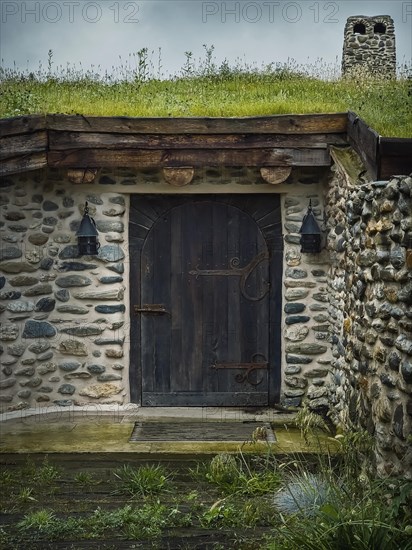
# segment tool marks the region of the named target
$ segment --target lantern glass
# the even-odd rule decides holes
[[[321,235],[314,234],[314,235],[305,234],[301,236],[300,242],[301,246],[301,253],[321,253]]]
[[[78,248],[79,256],[88,255],[98,255],[98,251],[100,247],[100,245],[96,238],[92,236],[87,237],[78,237]]]

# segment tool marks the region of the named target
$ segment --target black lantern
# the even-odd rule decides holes
[[[300,230],[301,238],[300,237],[301,251],[303,253],[320,253],[322,248],[322,231],[316,219],[312,209],[311,201],[310,200],[307,212],[303,218],[302,225]]]
[[[98,240],[98,233],[94,219],[89,215],[88,204],[86,201],[85,205],[83,217],[81,221],[80,226],[76,234],[78,238],[78,256],[89,255],[98,255],[98,251],[100,247],[100,244]]]

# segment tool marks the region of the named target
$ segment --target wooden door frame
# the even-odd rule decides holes
[[[144,240],[142,229],[148,233],[156,220],[141,220],[140,227],[132,216],[135,201],[151,197],[156,200],[168,199],[172,203],[169,209],[188,201],[206,199],[216,200],[236,206],[251,216],[262,232],[270,254],[270,267],[271,279],[279,282],[271,288],[269,304],[269,362],[274,365],[269,374],[268,395],[268,406],[272,406],[279,402],[281,382],[281,339],[283,251],[283,241],[281,215],[281,203],[279,194],[271,195],[276,202],[277,216],[273,223],[265,226],[265,217],[256,220],[252,214],[238,205],[242,198],[246,201],[252,197],[263,196],[258,193],[251,193],[239,195],[218,193],[214,194],[149,194],[143,195],[132,195],[130,203],[129,242],[129,249],[130,271],[129,275],[130,299],[130,352],[129,369],[130,399],[132,403],[141,404],[142,380],[142,367],[141,363],[142,349],[139,326],[135,319],[133,305],[140,304],[141,296],[141,285],[132,282],[139,280],[140,276],[142,244]],[[278,226],[274,234],[269,239],[267,227]]]

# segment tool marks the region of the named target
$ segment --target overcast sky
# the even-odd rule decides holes
[[[412,1],[384,0],[337,0],[263,1],[134,0],[130,1],[118,0],[1,0],[0,55],[4,67],[16,66],[21,69],[36,70],[40,61],[47,66],[47,53],[51,48],[55,65],[73,64],[78,67],[100,66],[102,71],[135,59],[128,56],[144,48],[154,52],[152,59],[156,72],[158,68],[158,50],[161,49],[161,70],[164,75],[178,73],[185,62],[185,52],[192,51],[194,59],[204,58],[204,44],[215,47],[214,54],[218,65],[226,58],[232,66],[239,59],[248,64],[255,64],[259,67],[274,62],[285,62],[292,57],[300,65],[322,58],[327,63],[341,62],[344,24],[349,15],[389,15],[395,20],[395,26],[398,63],[410,62],[412,55]]]

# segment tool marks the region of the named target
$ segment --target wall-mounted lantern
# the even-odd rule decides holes
[[[78,252],[79,256],[88,255],[98,255],[98,251],[100,247],[100,244],[98,240],[98,233],[94,219],[89,215],[88,203],[86,202],[85,204],[83,217],[76,235],[78,239]]]
[[[307,212],[304,216],[300,230],[301,238],[300,237],[301,253],[311,253],[313,254],[320,253],[322,249],[323,232],[316,219],[312,209],[311,201],[310,200]]]

